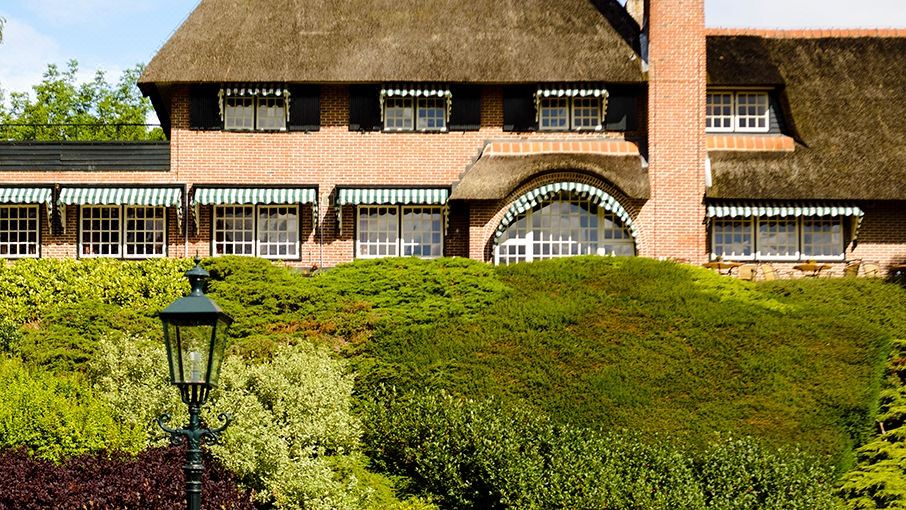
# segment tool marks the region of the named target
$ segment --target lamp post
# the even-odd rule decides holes
[[[165,342],[169,366],[170,382],[179,388],[182,400],[188,406],[190,422],[183,428],[170,429],[167,425],[171,417],[166,413],[157,419],[158,425],[169,434],[171,444],[180,445],[184,437],[187,444],[186,462],[185,467],[187,510],[201,510],[201,500],[203,464],[201,454],[201,445],[203,438],[215,442],[230,423],[229,415],[220,414],[221,427],[212,429],[205,427],[200,418],[201,406],[206,402],[210,389],[217,386],[225,344],[227,330],[233,319],[203,293],[204,285],[209,275],[200,265],[200,259],[196,258],[194,267],[185,273],[191,285],[191,293],[173,302],[159,314],[163,324]]]

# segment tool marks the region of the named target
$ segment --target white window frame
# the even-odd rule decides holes
[[[538,126],[539,130],[544,131],[566,131],[570,130],[571,124],[571,100],[567,97],[546,97],[540,99],[538,105],[539,109]],[[561,119],[564,121],[562,126],[545,125],[545,120],[556,120]],[[564,110],[564,116],[550,114],[552,110]]]
[[[756,228],[754,240],[756,249],[755,252],[757,260],[784,262],[791,262],[801,260],[801,222],[799,218],[777,217],[761,217],[756,219]],[[788,255],[772,254],[768,254],[764,253],[766,241],[762,240],[762,226],[771,224],[772,223],[785,223],[793,225],[793,231],[791,235],[794,240],[793,253]]]
[[[706,96],[706,132],[733,132],[736,124],[735,114],[735,93],[728,91],[709,91]],[[714,110],[727,108],[725,103],[716,104],[712,103],[711,99],[718,96],[725,99],[729,97],[729,115],[726,115],[721,112],[715,112]],[[716,127],[707,125],[711,121],[718,121],[722,124],[728,120],[726,127],[720,126]]]
[[[721,259],[736,261],[794,262],[811,260],[826,262],[837,262],[845,260],[846,254],[846,231],[843,217],[807,216],[798,217],[793,220],[796,225],[796,238],[797,246],[795,255],[766,255],[762,253],[762,242],[760,238],[761,225],[763,221],[782,220],[784,219],[771,217],[759,218],[750,216],[743,218],[713,218],[709,230],[711,248],[710,253],[710,258],[715,261],[718,257],[716,250],[716,238],[714,228],[714,221],[731,221],[746,222],[750,224],[752,241],[752,255],[748,256],[738,255],[722,255]],[[805,253],[805,224],[808,221],[834,222],[840,226],[840,235],[839,254],[835,255],[814,256]]]
[[[79,210],[78,233],[78,250],[80,258],[110,258],[138,260],[143,259],[164,258],[168,256],[169,215],[166,207],[158,206],[112,205],[81,205]],[[127,254],[127,244],[126,240],[127,228],[126,208],[151,208],[163,209],[164,227],[163,231],[162,254]],[[86,245],[98,244],[91,242],[86,243],[83,236],[87,232],[94,232],[103,233],[104,230],[85,229],[86,211],[93,211],[107,209],[118,211],[118,230],[107,230],[108,233],[116,233],[118,238],[116,243],[107,242],[102,244],[116,247],[118,253],[110,254],[86,253]],[[104,221],[103,217],[97,221]],[[145,243],[132,243],[136,245]],[[96,219],[92,217],[89,221]],[[112,217],[107,220],[112,221]]]
[[[238,256],[257,257],[272,260],[299,260],[301,256],[301,217],[299,204],[262,204],[258,205],[248,204],[221,204],[213,206],[211,230],[211,256],[234,255]],[[296,218],[295,231],[296,235],[293,243],[295,254],[286,256],[276,255],[262,255],[260,232],[262,219],[259,210],[269,208],[285,208],[294,210]],[[217,237],[218,231],[217,224],[219,220],[236,220],[236,214],[231,214],[229,218],[224,218],[224,212],[228,209],[238,209],[251,210],[251,241],[232,242],[218,242]],[[218,244],[226,244],[251,246],[251,253],[224,253],[218,250]],[[244,227],[240,229],[230,229],[229,232],[238,233],[246,233],[250,231]],[[269,245],[275,243],[263,243]],[[249,220],[243,218],[244,222]]]
[[[255,242],[255,250],[258,257],[275,260],[286,260],[299,259],[301,246],[300,231],[301,223],[300,208],[298,204],[284,205],[270,204],[266,205],[258,205],[255,209],[256,223],[254,236]],[[265,232],[278,235],[282,233],[279,229],[267,230],[266,225],[269,218],[262,217],[262,212],[273,209],[278,210],[283,209],[295,216],[295,221],[287,220],[286,241],[263,241],[261,235]],[[264,253],[267,246],[278,246],[283,245],[291,248],[292,253],[271,255]]]
[[[567,131],[603,131],[603,113],[604,105],[603,98],[587,96],[563,97],[541,97],[537,104],[538,110],[538,129],[541,131],[562,132]],[[589,108],[585,106],[577,106],[576,101],[593,101],[597,103],[597,118],[595,124],[591,126],[581,126],[577,125],[576,109]],[[565,122],[563,126],[555,126],[545,125],[546,116],[549,119],[564,118]],[[565,117],[546,115],[544,110],[556,110],[561,108],[565,108]],[[550,103],[558,103],[561,102],[565,103],[565,107],[559,106],[554,106]]]
[[[396,205],[361,205],[356,207],[355,258],[367,259],[410,256],[423,259],[433,259],[442,257],[444,253],[445,235],[443,222],[445,211],[439,206],[423,205],[400,206]],[[414,210],[431,211],[439,215],[440,229],[439,255],[424,256],[404,255],[407,245],[416,245],[405,237],[405,212]],[[370,210],[382,210],[395,211],[394,216],[396,220],[395,239],[388,239],[373,241],[362,241],[362,215]],[[363,253],[363,249],[372,246],[387,246],[387,254],[373,254]],[[429,231],[419,231],[422,235],[434,233],[433,229]],[[378,234],[393,234],[392,230],[378,232]],[[434,245],[433,241],[428,245]]]
[[[5,232],[8,236],[15,235],[20,236],[35,233],[35,242],[14,242],[8,241],[0,244],[0,246],[7,248],[5,253],[0,253],[0,259],[39,258],[41,253],[41,229],[40,206],[35,204],[10,204],[0,206],[0,210],[9,211],[15,209],[19,210],[16,219],[11,219],[7,213],[6,219],[0,218],[0,221],[14,222],[27,221],[31,221],[31,218],[25,217],[24,220],[21,216],[21,211],[34,211],[34,220],[35,226],[34,230],[20,230],[17,224],[17,228],[7,228]],[[34,253],[18,254],[11,254],[9,248],[13,246],[20,247],[24,246],[26,249],[34,243]]]
[[[602,113],[603,107],[603,101],[601,98],[588,96],[590,97],[574,97],[570,102],[570,125],[572,130],[579,131],[599,131],[603,129]],[[579,118],[576,112],[578,110],[595,108],[598,114],[594,117],[581,117],[584,119],[593,119],[594,123],[590,126],[583,126],[577,125],[577,118]],[[578,106],[576,102],[584,102],[587,101],[593,103],[588,106]]]
[[[770,133],[771,125],[770,117],[771,111],[770,91],[763,89],[748,89],[736,90],[716,89],[706,91],[706,133]],[[713,106],[708,100],[713,96],[732,95],[731,104],[730,127],[720,127],[708,126],[709,119],[724,120],[729,117],[725,115],[712,115]],[[762,116],[741,115],[739,111],[740,105],[739,96],[756,96],[764,99],[765,112]],[[764,121],[764,127],[745,127],[741,126],[743,119],[759,119]]]
[[[168,212],[166,207],[156,206],[146,206],[124,205],[121,213],[122,217],[122,257],[128,259],[137,259],[162,258],[167,256],[168,248],[167,240],[168,238]],[[153,229],[149,230],[144,229],[130,232],[135,234],[161,233],[163,237],[161,243],[161,253],[145,254],[141,254],[129,253],[130,246],[146,245],[149,244],[153,245],[158,243],[152,242],[128,241],[128,235],[130,231],[128,228],[129,216],[130,210],[151,210],[155,214],[155,217],[138,219],[132,218],[136,221],[162,221],[162,230]],[[158,212],[162,213],[160,218],[156,217]]]
[[[255,96],[237,96],[233,95],[224,97],[224,108],[223,112],[224,130],[231,131],[250,131],[273,132],[281,132],[287,130],[287,103],[285,97]],[[229,102],[234,100],[245,101],[251,101],[251,123],[244,122],[240,125],[231,125],[231,114],[233,109],[238,107],[229,106]],[[278,116],[264,116],[268,118],[280,119],[280,126],[276,127],[261,127],[261,120],[260,109],[267,108],[280,112]],[[282,109],[278,106],[266,106],[271,102],[282,102]],[[242,116],[243,121],[248,120],[246,116]]]
[[[635,241],[628,229],[613,212],[608,211],[603,207],[597,204],[595,213],[596,221],[596,226],[585,226],[583,230],[596,232],[596,248],[595,253],[563,253],[544,255],[535,252],[535,245],[557,245],[561,248],[586,242],[560,239],[536,239],[536,232],[534,215],[538,212],[535,208],[527,211],[521,215],[507,228],[504,237],[515,229],[518,231],[516,237],[503,240],[494,248],[494,261],[495,265],[523,262],[532,262],[536,260],[545,260],[583,255],[615,255],[607,252],[604,245],[608,244],[626,247],[631,247],[634,255],[636,250]],[[548,200],[539,205],[543,208],[550,205],[554,202],[581,202],[590,204],[589,200],[573,197],[561,197]],[[607,228],[608,221],[621,227],[620,232],[626,237],[606,236],[607,232],[614,232],[618,229]],[[511,248],[515,248],[516,253],[512,253]],[[524,253],[518,253],[521,248]]]

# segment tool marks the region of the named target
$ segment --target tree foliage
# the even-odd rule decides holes
[[[70,140],[113,141],[163,140],[163,132],[158,128],[150,130],[143,125],[152,110],[151,102],[142,96],[136,84],[143,69],[142,64],[125,70],[115,84],[108,81],[105,72],[99,70],[91,81],[79,83],[79,66],[77,60],[70,60],[63,70],[55,64],[49,64],[40,83],[33,86],[31,92],[11,92],[8,106],[0,102],[0,124],[13,125],[3,128],[0,137],[7,140],[20,141],[25,140],[48,141]]]

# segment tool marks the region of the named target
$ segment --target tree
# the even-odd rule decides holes
[[[54,64],[48,65],[41,82],[32,87],[34,93],[22,92],[11,92],[8,107],[0,102],[0,124],[8,125],[0,133],[1,139],[46,141],[69,140],[87,140],[98,141],[121,140],[163,140],[163,132],[158,128],[149,130],[144,124],[152,109],[150,101],[142,96],[136,85],[144,66],[139,65],[126,70],[115,84],[108,83],[104,71],[98,71],[92,81],[79,84],[77,79],[78,62],[72,59],[62,71]]]

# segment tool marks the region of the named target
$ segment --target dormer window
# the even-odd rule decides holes
[[[221,89],[222,107],[221,111],[224,129],[240,131],[282,131],[286,130],[289,111],[289,92],[285,88],[247,85],[226,86]]]
[[[768,91],[716,91],[707,93],[706,110],[706,132],[726,132],[767,133],[770,129],[770,104]]]
[[[538,127],[541,130],[556,131],[577,130],[602,130],[606,102],[608,95],[607,91],[601,88],[582,88],[565,86],[553,88],[539,88],[535,95]]]
[[[450,114],[452,95],[448,88],[404,86],[383,87],[380,93],[381,109],[384,131],[446,131]]]

